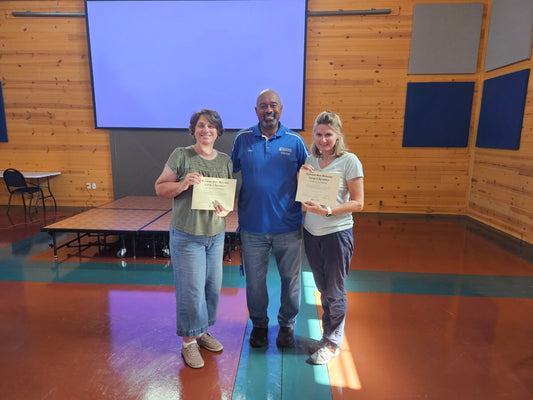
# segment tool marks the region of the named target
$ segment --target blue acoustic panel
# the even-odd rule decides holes
[[[485,64],[485,71],[489,71],[524,60],[529,59],[531,55],[533,28],[533,0],[493,0],[492,4],[489,31]]]
[[[476,73],[483,14],[483,3],[422,4],[414,4],[413,24],[408,74],[447,74]]]
[[[480,147],[515,150],[519,149],[524,111],[526,100],[530,70],[526,69],[487,80],[484,83],[478,129],[477,135],[476,146]]]
[[[2,86],[0,82],[0,142],[6,142],[8,141],[7,130],[5,114],[4,104],[2,92]]]
[[[407,90],[403,142],[403,147],[466,147],[468,142],[474,87],[474,82],[425,82],[423,83],[408,83]]]

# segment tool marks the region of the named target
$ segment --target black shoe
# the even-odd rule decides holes
[[[280,327],[280,328],[276,342],[277,346],[280,347],[290,347],[294,346],[295,341],[294,336],[294,331],[293,327]]]
[[[267,345],[268,343],[268,339],[267,335],[268,331],[268,328],[253,327],[250,337],[250,345],[255,348],[259,347],[263,347]]]

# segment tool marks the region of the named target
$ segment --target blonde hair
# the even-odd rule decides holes
[[[326,125],[337,133],[339,136],[333,148],[333,155],[336,157],[343,155],[348,149],[344,141],[344,134],[342,130],[342,124],[341,120],[339,116],[333,112],[329,111],[322,111],[317,117],[314,124],[313,131],[313,142],[311,148],[311,152],[314,156],[319,157],[322,155],[315,145],[314,137],[317,125]]]

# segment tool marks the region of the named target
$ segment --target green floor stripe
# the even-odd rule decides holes
[[[119,259],[114,263],[28,261],[26,260],[48,249],[49,239],[47,234],[41,233],[7,247],[0,249],[0,280],[9,281],[88,283],[117,284],[174,285],[171,265],[155,264],[127,263]],[[346,283],[346,290],[356,292],[458,296],[533,298],[533,276],[476,275],[424,273],[352,270],[349,274]],[[224,266],[223,287],[245,288],[245,278],[239,275],[239,266]],[[271,268],[277,276],[275,262]],[[304,256],[304,271],[307,264]],[[303,291],[307,290],[304,286]]]
[[[346,290],[356,292],[383,293],[409,294],[481,297],[533,298],[533,276],[476,275],[420,273],[380,271],[362,271],[356,270],[349,273],[346,283]]]
[[[276,266],[272,259],[267,279],[269,289],[270,299],[268,311],[270,320],[269,331],[269,346],[261,349],[250,348],[249,339],[252,328],[252,323],[248,322],[232,398],[233,400],[256,399],[289,399],[324,400],[331,399],[331,390],[327,366],[313,366],[306,362],[309,356],[307,349],[312,339],[317,339],[321,338],[317,309],[314,300],[314,281],[309,271],[304,271],[302,277],[302,296],[301,307],[295,327],[296,344],[294,348],[278,349],[275,343],[278,331],[277,316],[280,304],[280,281]],[[303,386],[298,382],[307,382]]]

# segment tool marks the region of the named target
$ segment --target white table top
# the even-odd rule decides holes
[[[33,179],[49,177],[60,175],[61,175],[61,172],[57,171],[47,171],[49,172],[43,171],[19,171],[25,176],[23,177]],[[3,177],[3,171],[0,171],[0,177]]]

